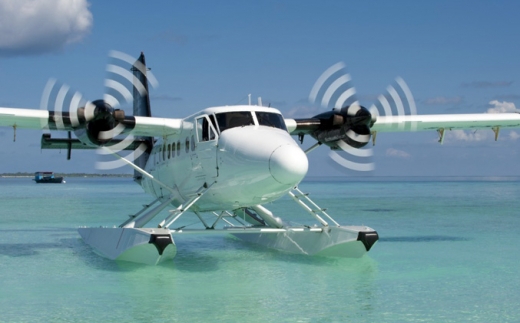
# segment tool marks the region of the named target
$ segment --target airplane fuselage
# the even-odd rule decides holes
[[[282,114],[276,109],[257,106],[233,106],[209,108],[184,119],[179,133],[161,138],[155,144],[146,165],[145,170],[168,186],[173,188],[173,193],[146,177],[141,183],[143,189],[149,194],[166,199],[174,195],[173,205],[180,205],[203,188],[210,188],[192,209],[198,211],[231,210],[271,202],[281,197],[302,180],[307,173],[308,163],[306,155],[287,131]]]

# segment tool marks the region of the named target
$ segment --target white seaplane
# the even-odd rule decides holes
[[[0,126],[10,127],[69,131],[69,138],[52,138],[47,132],[42,135],[42,149],[67,149],[69,158],[73,149],[101,149],[117,157],[114,162],[127,164],[134,169],[134,181],[155,199],[117,227],[79,227],[79,234],[94,251],[107,258],[149,264],[157,264],[173,258],[177,253],[174,236],[189,234],[219,233],[230,234],[243,240],[287,252],[322,256],[361,257],[371,249],[378,239],[378,233],[370,227],[341,225],[297,187],[308,171],[307,153],[323,143],[334,150],[345,148],[356,150],[364,146],[380,132],[438,130],[441,143],[446,130],[491,128],[497,139],[500,128],[520,127],[520,114],[403,115],[393,116],[364,108],[352,100],[353,88],[344,89],[335,96],[335,109],[306,119],[287,119],[275,108],[253,105],[210,107],[183,119],[152,117],[147,85],[153,81],[151,73],[146,67],[143,53],[137,60],[123,53],[113,52],[112,57],[130,66],[126,69],[112,63],[106,70],[118,76],[118,80],[109,79],[104,83],[108,89],[102,100],[86,101],[78,92],[72,93],[67,85],[56,90],[54,82],[49,83],[42,99],[44,109],[0,108]],[[302,210],[315,218],[316,225],[294,225],[273,214],[264,205],[280,198],[287,193]],[[322,74],[311,94],[314,99],[319,91],[329,101],[348,78],[344,75],[324,88],[327,81],[339,68],[335,67]],[[187,211],[194,213],[203,225],[202,229],[175,228],[176,221]],[[291,136],[298,136],[301,142],[306,134],[318,141],[304,152]],[[123,110],[116,109],[121,103],[133,101],[133,116],[126,116]],[[152,226],[146,227],[160,212],[169,208],[167,215]],[[401,99],[393,89],[389,94],[400,110]],[[413,99],[406,89],[404,96],[414,109]],[[389,110],[389,101],[383,98],[380,102],[384,109]],[[214,218],[209,221],[202,214],[209,214]],[[70,137],[73,131],[77,138]]]

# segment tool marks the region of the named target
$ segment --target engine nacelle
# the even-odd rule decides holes
[[[365,125],[355,126],[348,130],[346,138],[341,139],[350,146],[354,148],[361,148],[365,146],[370,140],[371,136],[371,132],[369,127]]]
[[[364,107],[357,105],[352,105],[343,108],[339,111],[331,111],[323,113],[312,118],[320,119],[320,127],[312,133],[312,136],[319,141],[329,146],[333,149],[339,149],[337,141],[343,141],[349,146],[355,148],[361,148],[369,142],[371,134],[370,125],[372,117],[369,111]]]
[[[124,112],[121,110],[115,110],[107,103],[103,100],[97,100],[92,102],[93,107],[93,111],[88,112],[84,109],[78,114],[83,114],[85,119],[87,119],[84,127],[74,130],[75,134],[80,141],[86,145],[96,147],[104,145],[112,140],[118,133],[114,130],[119,123],[119,120],[124,120]]]
[[[330,130],[319,130],[314,132],[313,135],[314,138],[324,144],[334,149],[338,149],[337,141],[343,141],[350,146],[354,148],[361,148],[365,146],[370,140],[371,134],[370,129],[367,125],[362,125],[350,127],[345,125],[339,128]]]

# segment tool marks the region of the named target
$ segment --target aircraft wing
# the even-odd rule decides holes
[[[4,108],[0,107],[0,126],[5,126],[18,128],[39,129],[62,130],[75,130],[76,128],[72,126],[70,119],[69,113],[58,113],[51,111],[30,109],[8,108]],[[182,126],[182,119],[149,117],[130,116],[121,121],[125,128],[125,133],[130,133],[135,136],[143,136],[158,137],[173,134],[179,132]]]
[[[49,112],[44,110],[23,109],[9,108],[0,108],[0,126],[4,126],[34,129],[42,129],[48,127],[47,125],[49,117]]]
[[[370,132],[395,132],[437,130],[480,129],[488,128],[492,129],[507,128],[520,128],[520,113],[499,113],[495,114],[487,113],[481,114],[450,114],[428,115],[385,116],[378,116],[374,121],[370,128]],[[285,119],[288,130],[291,135],[310,134],[316,131],[328,130],[329,125],[327,125],[321,120],[313,118],[307,119]]]
[[[373,132],[400,132],[405,131],[444,130],[470,129],[499,128],[516,128],[520,127],[520,113],[499,113],[495,114],[485,113],[483,114],[450,114],[428,115],[387,116],[379,116],[370,129]]]
[[[145,136],[156,137],[169,135],[174,134],[180,132],[182,125],[182,119],[170,118],[144,117],[138,116],[133,117],[135,120],[135,124],[132,129],[131,133],[136,136]]]

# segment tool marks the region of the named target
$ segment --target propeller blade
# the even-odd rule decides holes
[[[352,80],[350,74],[346,71],[346,66],[343,62],[339,62],[330,67],[318,78],[310,92],[309,101],[312,103],[319,101],[322,108],[331,108],[338,113],[344,106],[355,105],[359,105],[359,101],[357,100],[356,91],[351,81]]]
[[[54,79],[49,79],[44,89],[40,104],[40,109],[43,110],[49,111],[48,127],[51,129],[62,130],[72,130],[85,122],[85,113],[79,110],[88,103],[84,98],[80,92],[74,91],[66,84],[59,83]]]
[[[352,155],[353,152],[366,145],[370,139],[370,131],[368,126],[372,119],[371,113],[365,108],[360,106],[352,79],[343,62],[340,62],[333,65],[320,75],[311,90],[309,97],[309,102],[314,103],[319,102],[322,108],[332,108],[334,114],[330,116],[327,114],[322,114],[316,117],[326,117],[331,119],[329,124],[333,129],[316,135],[317,139],[321,141],[333,140],[337,138],[340,139],[328,145],[333,149],[340,149]],[[329,155],[334,161],[345,168],[351,169],[357,171],[368,171],[373,169],[373,163],[360,163],[351,161],[349,156],[332,150]],[[372,155],[372,151],[368,149],[363,150],[368,152],[363,153],[368,157]]]
[[[75,134],[79,137],[84,136],[84,142],[91,144],[108,147],[110,153],[118,153],[134,144],[134,138],[131,134],[134,122],[132,117],[125,117],[124,110],[114,109],[135,100],[133,95],[148,96],[148,82],[154,87],[158,86],[157,80],[151,71],[144,65],[144,56],[141,52],[142,61],[124,53],[112,50],[109,54],[109,62],[106,68],[107,76],[104,82],[105,92],[102,100],[89,101],[79,92],[73,90],[67,85],[58,82],[54,79],[50,79],[44,89],[40,104],[40,109],[49,111],[49,120],[45,125],[42,119],[42,129],[47,125],[48,129],[64,130],[71,131],[81,131]],[[112,169],[125,165],[120,159],[108,162],[101,162],[96,165],[101,169]],[[146,151],[147,145],[141,144],[124,158],[137,158]],[[124,136],[115,143],[110,141],[117,136]],[[138,71],[142,74],[139,78],[134,76],[134,71]],[[70,157],[70,149],[67,156]]]
[[[388,86],[384,95],[380,95],[375,103],[370,107],[370,111],[374,117],[373,118],[373,122],[377,122],[377,116],[384,116],[400,118],[406,115],[417,115],[417,110],[413,96],[409,88],[403,79],[398,76],[395,80],[395,84]],[[416,129],[416,123],[412,123],[410,126],[412,131]],[[404,122],[398,126],[401,127],[405,127]]]
[[[127,103],[133,102],[135,106],[135,96],[148,97],[148,86],[147,81],[154,88],[158,86],[158,81],[150,70],[144,63],[144,56],[141,52],[141,57],[143,57],[143,62],[125,53],[113,50],[109,52],[109,62],[106,67],[107,75],[105,82],[105,88],[104,101],[108,103],[113,107],[118,107]],[[113,117],[119,123],[115,127],[99,133],[99,139],[112,138],[119,135],[124,134],[122,141],[116,144],[110,145],[106,145],[104,149],[98,149],[97,152],[101,155],[112,154],[121,152],[134,143],[134,138],[131,133],[131,131],[125,134],[125,114],[123,110],[114,110]],[[118,168],[127,165],[123,161],[119,159],[96,162],[96,168],[104,170]],[[146,144],[141,144],[123,158],[135,160],[146,151]],[[140,72],[141,77],[134,76],[136,71]]]
[[[370,128],[377,120],[377,116],[394,116],[398,118],[407,115],[413,115],[417,113],[412,93],[402,78],[398,77],[393,85],[388,86],[384,95],[379,96],[377,102],[368,109],[362,107],[357,99],[355,88],[343,62],[339,62],[330,67],[320,75],[311,90],[309,97],[311,103],[319,102],[321,107],[328,108],[332,107],[332,112],[322,113],[312,118],[312,123],[302,121],[311,135],[319,141],[328,145],[334,150],[329,153],[330,158],[343,167],[351,170],[364,172],[374,170],[375,166],[371,160],[372,148],[360,149],[367,145],[372,135]],[[416,129],[416,123],[410,125],[412,131]],[[398,127],[405,127],[404,123]]]

